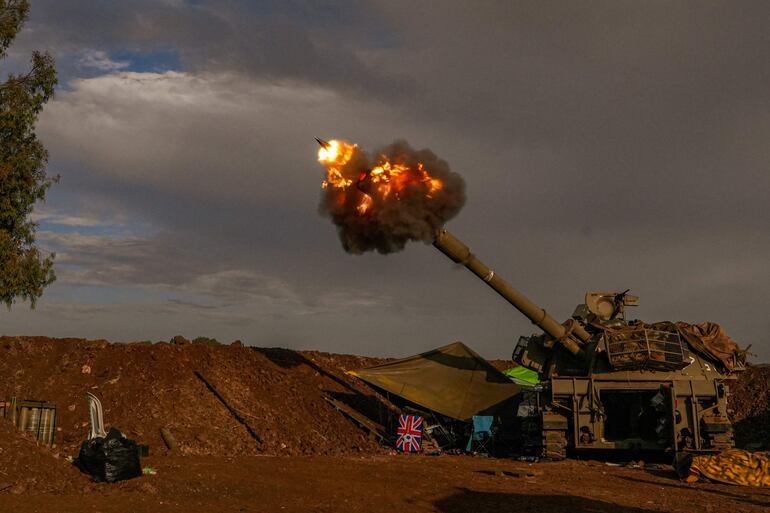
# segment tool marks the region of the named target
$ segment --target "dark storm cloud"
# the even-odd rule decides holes
[[[21,38],[24,46],[43,44],[62,57],[65,66],[72,67],[73,55],[88,49],[124,54],[129,50],[136,61],[163,52],[179,57],[179,66],[186,70],[237,73],[275,80],[293,80],[327,85],[356,92],[370,91],[387,96],[413,87],[401,74],[384,74],[367,65],[358,53],[370,47],[381,47],[389,38],[386,28],[368,15],[365,6],[333,1],[320,2],[292,1],[254,3],[211,0],[198,2],[143,0],[128,2],[110,2],[39,0],[34,3],[28,33]],[[76,70],[67,69],[67,75],[83,71],[82,66]],[[371,25],[364,30],[361,20],[368,20]]]
[[[511,3],[482,3],[472,9],[439,9],[439,3],[419,3],[418,12],[402,20],[409,27],[408,51],[393,57],[393,68],[407,66],[420,84],[431,83],[429,96],[404,100],[429,117],[464,129],[464,136],[482,138],[525,151],[544,147],[562,156],[561,168],[538,177],[560,200],[575,201],[574,189],[588,189],[625,221],[636,220],[626,214],[644,207],[640,195],[668,214],[690,215],[701,203],[747,194],[754,200],[770,186],[768,174],[761,172],[767,162],[767,149],[740,143],[770,130],[766,86],[770,81],[768,54],[770,34],[764,25],[770,10],[766,3],[720,2],[675,3],[617,2],[581,4]],[[385,9],[395,14],[402,11],[400,3],[386,2]],[[411,22],[429,16],[434,23],[419,28]]]
[[[770,355],[763,314],[770,291],[769,261],[770,135],[770,4],[763,2],[404,2],[397,0],[362,2],[228,2],[37,2],[23,44],[86,60],[106,73],[139,54],[164,51],[179,56],[178,74],[108,75],[70,84],[44,112],[42,133],[62,182],[51,191],[50,201],[87,193],[128,218],[145,220],[172,238],[146,238],[143,251],[156,257],[142,279],[143,259],[131,259],[132,273],[125,279],[120,267],[104,274],[114,283],[162,281],[177,290],[194,285],[206,301],[214,300],[197,278],[240,269],[287,284],[298,301],[280,303],[254,328],[247,311],[218,312],[210,324],[239,339],[235,329],[263,333],[276,343],[380,354],[408,354],[460,338],[489,356],[506,356],[518,333],[530,333],[531,326],[471,276],[448,263],[431,248],[418,244],[397,255],[353,257],[342,253],[330,224],[316,215],[321,171],[314,161],[314,136],[348,138],[372,148],[402,136],[418,147],[429,147],[467,180],[467,207],[449,226],[487,263],[559,318],[567,317],[585,290],[631,289],[643,296],[638,315],[646,319],[714,320],[767,361]],[[297,320],[291,309],[323,302],[323,291],[338,290],[365,298],[386,297],[379,309],[344,302],[348,311]],[[179,301],[209,306],[208,302],[183,297],[167,309],[174,322],[202,326],[206,316],[185,312]],[[83,250],[78,259],[97,270],[123,258],[118,248],[90,261]],[[114,314],[113,325],[130,332],[142,314]],[[347,335],[319,341],[342,322]],[[166,321],[157,315],[148,325],[163,332]],[[223,288],[241,289],[223,277]]]

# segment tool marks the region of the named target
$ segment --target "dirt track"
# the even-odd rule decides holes
[[[724,485],[687,485],[680,483],[669,470],[645,470],[610,467],[600,463],[573,461],[537,464],[469,457],[425,457],[380,455],[359,457],[267,457],[251,456],[228,459],[195,456],[150,458],[144,462],[157,468],[159,474],[111,485],[82,485],[64,494],[0,495],[0,510],[24,512],[158,512],[244,511],[249,512],[392,512],[404,508],[410,511],[465,512],[567,512],[571,513],[718,512],[761,512],[770,509],[770,490],[741,488]]]

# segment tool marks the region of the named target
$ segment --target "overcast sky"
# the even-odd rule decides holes
[[[426,244],[413,244],[400,254],[351,256],[343,252],[331,222],[317,213],[323,169],[317,164],[315,137],[348,139],[370,150],[404,137],[415,148],[430,148],[466,179],[468,200],[463,211],[448,225],[480,258],[559,319],[567,318],[587,290],[630,290],[642,298],[632,316],[647,320],[715,321],[762,361],[770,361],[770,3],[737,1],[475,2],[376,0],[354,1],[33,0],[30,21],[11,49],[7,69],[23,64],[33,49],[49,50],[57,59],[61,86],[40,117],[39,133],[50,152],[49,172],[62,178],[36,210],[41,247],[57,253],[57,280],[33,311],[23,302],[0,314],[2,333],[135,340],[166,340],[177,334],[258,345],[401,357],[460,339],[487,357],[508,357],[519,335],[533,333],[533,326],[477,279]]]

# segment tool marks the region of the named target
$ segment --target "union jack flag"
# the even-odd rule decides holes
[[[400,415],[399,420],[399,425],[397,429],[398,437],[396,447],[403,452],[419,452],[421,443],[423,422],[423,417],[415,415]]]

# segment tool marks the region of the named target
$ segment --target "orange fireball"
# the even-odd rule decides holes
[[[322,145],[318,152],[318,161],[326,167],[327,173],[327,177],[321,185],[325,189],[330,186],[343,189],[349,187],[353,182],[352,180],[343,176],[342,169],[351,159],[357,149],[357,145],[348,143],[345,141],[331,140]]]
[[[368,169],[355,169],[351,162],[358,151],[358,145],[340,140],[332,140],[324,143],[318,152],[318,160],[326,169],[326,177],[322,184],[322,189],[330,189],[330,194],[339,194],[334,203],[340,206],[344,205],[351,206],[359,216],[370,214],[377,206],[400,200],[407,194],[420,195],[429,200],[435,192],[442,189],[443,182],[429,173],[423,163],[410,164],[407,157],[379,155],[374,162],[374,166]],[[355,184],[356,188],[350,188]]]

